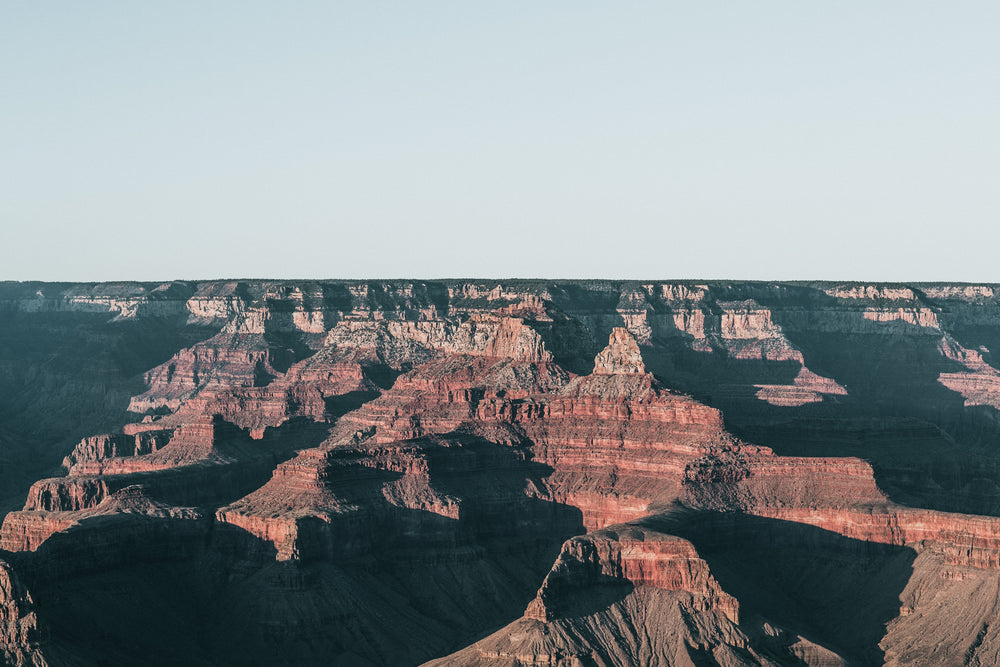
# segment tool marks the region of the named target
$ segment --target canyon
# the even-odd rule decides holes
[[[993,665],[1000,660],[1000,366],[1000,285],[934,284],[487,280],[397,281],[228,280],[82,284],[0,283],[0,656],[10,665],[726,665]]]

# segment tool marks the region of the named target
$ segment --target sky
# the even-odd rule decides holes
[[[0,1],[0,280],[155,280],[242,277],[309,278],[483,277],[927,281],[1000,282],[1000,2],[899,1],[477,2],[258,2]]]

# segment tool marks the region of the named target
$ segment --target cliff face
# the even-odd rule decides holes
[[[3,658],[4,664],[18,667],[27,666],[42,667],[49,664],[46,660],[40,646],[42,635],[39,629],[32,598],[11,568],[4,562],[0,561],[0,631],[2,638],[0,645],[0,654]]]
[[[6,661],[43,665],[42,655],[71,656],[78,663],[301,664],[635,664],[829,664],[989,662],[998,645],[986,593],[1000,582],[1000,465],[992,445],[1000,435],[1000,370],[991,353],[1000,343],[1000,299],[992,286],[744,283],[334,282],[235,281],[199,283],[68,285],[0,284],[0,440],[6,458],[0,480],[23,509],[6,513],[0,535],[7,561]],[[936,640],[953,618],[956,634]]]
[[[701,559],[691,543],[681,538],[630,527],[621,532],[608,529],[566,541],[553,567],[544,580],[535,599],[529,604],[524,616],[545,622],[567,614],[565,606],[576,591],[589,592],[602,585],[621,583],[633,586],[645,586],[662,590],[687,592],[703,606],[702,611],[710,609],[721,613],[734,623],[738,623],[739,607],[738,601],[725,593],[711,574],[708,564]]]

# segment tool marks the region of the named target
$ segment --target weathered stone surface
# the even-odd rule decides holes
[[[100,659],[67,620],[117,630],[114,577],[136,583],[158,571],[206,568],[205,581],[186,580],[184,591],[208,626],[192,634],[239,637],[234,641],[183,645],[204,663],[275,661],[412,664],[468,646],[439,664],[788,664],[989,662],[997,653],[989,592],[1000,586],[1000,462],[992,446],[1000,435],[1000,373],[991,352],[1000,344],[1000,300],[993,286],[751,283],[335,282],[232,281],[200,283],[0,286],[0,308],[12,323],[60,322],[56,338],[78,329],[116,350],[56,374],[43,359],[76,360],[74,349],[0,356],[1,444],[15,443],[38,424],[59,426],[46,466],[16,489],[24,509],[5,515],[0,543],[36,594],[38,619],[53,608],[53,648],[91,665]],[[31,598],[10,582],[8,598],[28,600],[0,618],[11,663],[31,665],[38,645]],[[68,427],[76,395],[99,397],[103,416]],[[191,627],[167,614],[149,622],[150,637],[190,637]],[[747,561],[775,580],[759,580],[739,568],[740,540],[746,541]],[[172,586],[155,582],[140,595],[174,600]],[[134,662],[142,657],[116,647],[113,661]],[[11,338],[10,350],[31,349],[23,336]],[[956,619],[955,637],[944,639],[950,616]],[[156,353],[138,354],[148,340]]]
[[[561,599],[573,591],[622,582],[672,591],[685,591],[698,597],[701,604],[719,611],[738,625],[739,606],[736,600],[724,592],[710,572],[708,564],[699,557],[693,545],[681,538],[630,527],[620,530],[607,529],[567,541],[534,600],[528,606],[525,617],[547,622],[559,616]]]
[[[42,634],[39,629],[33,601],[31,596],[7,562],[0,561],[0,656],[5,664],[14,667],[23,667],[28,666],[43,667],[50,663],[45,659],[41,646]]]
[[[634,337],[626,328],[616,327],[611,334],[608,345],[595,359],[594,373],[606,375],[623,374],[644,374],[645,370],[640,351]]]

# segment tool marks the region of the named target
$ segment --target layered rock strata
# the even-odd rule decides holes
[[[44,636],[38,625],[38,621],[31,595],[8,564],[0,560],[0,656],[5,664],[14,667],[44,667],[50,664],[46,659],[41,646]]]
[[[731,283],[230,282],[202,283],[1,286],[0,307],[13,322],[48,317],[68,331],[85,321],[108,340],[157,341],[155,355],[132,354],[131,343],[75,372],[73,383],[101,377],[119,414],[52,446],[51,469],[62,459],[67,474],[34,482],[22,510],[5,516],[0,542],[39,600],[37,615],[53,609],[53,648],[97,662],[75,625],[114,634],[113,609],[127,601],[105,586],[113,575],[146,582],[169,570],[209,626],[239,637],[240,662],[274,662],[286,654],[308,662],[411,664],[460,650],[440,664],[724,664],[988,662],[995,647],[988,596],[1000,565],[1000,520],[971,512],[1000,513],[1000,465],[987,446],[1000,436],[993,351],[1000,342],[1000,302],[992,286]],[[72,386],[9,355],[0,368],[11,416],[23,387],[66,385],[29,415],[74,394]],[[2,619],[22,662],[38,647],[30,599]],[[139,645],[156,646],[155,634],[190,636],[166,605]],[[182,648],[207,665],[237,660],[208,639]],[[955,638],[933,642],[925,635],[944,632],[949,614],[957,619]],[[173,600],[172,584],[150,584],[150,596]],[[241,602],[231,622],[212,599]],[[738,543],[767,579],[743,569]],[[196,564],[212,574],[203,581],[184,573]],[[76,610],[89,591],[93,619]],[[105,371],[112,358],[123,365],[115,377]],[[19,432],[2,430],[0,440],[14,442]],[[11,583],[9,599],[28,599]],[[136,659],[123,647],[115,660]]]

